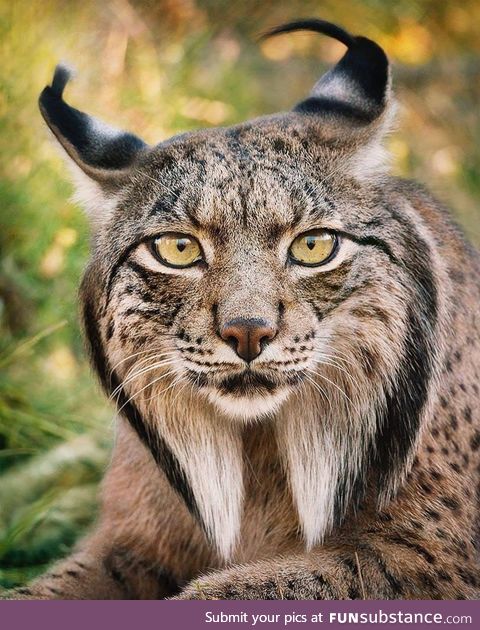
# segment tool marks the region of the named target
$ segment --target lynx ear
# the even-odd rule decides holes
[[[389,131],[396,108],[391,93],[390,66],[387,58],[381,47],[367,38],[351,35],[340,27],[322,20],[311,19],[278,26],[267,33],[263,37],[301,30],[315,31],[336,39],[349,48],[343,58],[315,84],[308,98],[299,103],[293,110],[299,113],[308,115],[309,120],[318,122],[319,137],[324,141],[339,141],[349,147],[350,159],[343,162],[348,173],[359,180],[375,181],[387,171],[390,163],[390,156],[383,145],[383,136]]]
[[[369,39],[359,36],[353,36],[338,26],[322,20],[310,19],[278,26],[267,32],[264,37],[301,30],[318,32],[342,42],[348,49],[342,59],[316,83],[308,98],[297,105],[294,110],[299,112],[340,117],[358,125],[363,125],[374,122],[384,111],[388,102],[390,93],[390,79],[389,62],[382,48]]]
[[[115,195],[128,175],[139,154],[147,149],[147,145],[135,135],[115,129],[88,115],[68,105],[63,99],[63,91],[71,76],[71,71],[64,66],[57,65],[51,85],[44,88],[39,98],[40,110],[47,124],[70,158],[77,186],[77,199],[85,205],[94,214],[112,203]]]

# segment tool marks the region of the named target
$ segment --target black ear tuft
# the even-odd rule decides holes
[[[66,66],[58,65],[55,70],[51,86],[45,87],[39,98],[39,104],[40,110],[46,122],[65,150],[81,169],[95,179],[103,179],[108,176],[108,172],[117,171],[127,168],[134,162],[140,151],[146,148],[146,144],[135,135],[115,129],[88,115],[68,105],[63,99],[63,93],[66,85],[73,73]]]
[[[341,42],[348,47],[352,46],[355,38],[342,28],[332,23],[323,20],[311,18],[313,19],[308,19],[295,21],[274,27],[263,33],[260,37],[262,39],[268,38],[275,35],[303,30],[319,32]]]
[[[73,70],[67,66],[62,64],[58,64],[55,69],[54,74],[52,81],[51,90],[54,95],[59,98],[62,98],[64,90],[67,84],[73,75]]]
[[[309,19],[289,23],[273,28],[262,36],[267,37],[302,30],[317,32],[341,41],[348,49],[343,58],[317,82],[308,98],[296,106],[295,111],[307,113],[338,115],[350,118],[360,123],[372,122],[384,111],[388,100],[390,77],[388,59],[383,49],[374,42],[364,37],[351,35],[340,27],[320,19]]]

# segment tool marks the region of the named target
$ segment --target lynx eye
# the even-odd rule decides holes
[[[319,266],[325,264],[334,257],[338,244],[338,238],[334,233],[324,230],[312,230],[298,236],[293,242],[289,249],[290,259],[297,264],[307,266]]]
[[[194,237],[187,235],[176,233],[166,233],[155,238],[151,241],[150,248],[154,256],[162,263],[168,266],[178,268],[184,268],[189,267],[202,259],[202,251],[198,242]]]

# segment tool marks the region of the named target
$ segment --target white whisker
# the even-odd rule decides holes
[[[172,370],[158,377],[152,381],[148,383],[137,392],[134,393],[122,406],[118,411],[119,414],[126,405],[127,405],[135,398],[140,394],[146,389],[151,386],[163,379],[174,374],[178,374],[180,372],[176,369],[177,370]]]
[[[170,359],[166,360],[160,361],[154,363],[131,374],[122,381],[113,391],[109,397],[112,398],[122,389],[132,381],[149,372],[162,367],[166,365],[172,365],[175,363]]]
[[[147,353],[147,352],[151,352],[151,349],[144,349],[146,350],[139,351],[131,354],[125,357],[119,361],[111,368],[110,373],[111,373],[116,370],[118,366],[131,359],[135,357],[136,356]]]
[[[331,361],[327,361],[319,359],[313,359],[316,364],[329,366],[337,369],[346,375],[346,376],[354,386],[358,387],[360,385],[359,384],[349,372],[341,366],[337,365],[335,362]]]
[[[306,369],[316,376],[318,376],[329,383],[338,390],[341,395],[353,406],[353,402],[343,390],[335,383],[322,374],[310,368]]]
[[[312,378],[306,374],[304,372],[304,376],[311,384],[316,389],[320,392],[326,401],[329,405],[330,410],[331,414],[333,411],[331,402],[326,393],[320,385]]]

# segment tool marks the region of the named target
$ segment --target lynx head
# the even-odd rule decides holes
[[[305,28],[342,40],[348,50],[338,64],[318,81],[310,95],[290,112],[264,117],[230,128],[211,129],[181,135],[151,147],[133,135],[112,129],[65,103],[62,96],[69,73],[58,67],[51,86],[42,91],[40,105],[43,117],[71,159],[77,183],[77,194],[93,220],[93,254],[82,285],[85,327],[94,362],[107,391],[118,397],[119,405],[226,557],[233,549],[241,512],[241,427],[252,420],[275,422],[280,447],[308,545],[318,542],[333,524],[342,520],[354,493],[360,497],[368,475],[375,470],[380,501],[385,501],[406,469],[427,399],[432,364],[431,331],[435,318],[435,293],[427,242],[416,232],[405,203],[392,207],[383,194],[387,161],[381,143],[392,113],[388,59],[378,45],[318,19],[277,28],[270,35]]]

